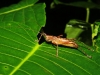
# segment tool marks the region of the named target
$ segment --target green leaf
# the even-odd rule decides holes
[[[72,39],[76,39],[81,38],[79,36],[83,31],[87,30],[90,26],[90,24],[85,22],[81,20],[73,19],[72,19],[66,24],[65,33],[67,38]]]
[[[100,5],[98,4],[96,4],[92,2],[80,1],[68,3],[64,3],[59,1],[60,0],[55,0],[53,1],[57,4],[60,4],[72,6],[84,8],[89,8],[94,9],[95,8],[100,9]]]
[[[27,1],[29,0],[24,0],[22,1],[18,4],[17,5],[13,5],[7,8],[2,8],[0,11],[0,74],[7,75],[11,75],[15,74],[14,75],[18,74],[23,75],[31,74],[33,75],[33,73],[28,73],[30,72],[23,70],[25,69],[21,69],[21,66],[26,63],[25,62],[29,60],[29,59],[39,47],[40,46],[37,41],[37,33],[38,35],[40,28],[41,30],[41,27],[45,25],[46,18],[45,17],[45,4],[43,3],[35,4],[37,0],[33,0]],[[28,68],[27,66],[26,69]]]
[[[100,70],[100,66],[99,64],[100,60],[97,60],[97,58],[100,57],[100,55],[99,54],[91,52],[92,51],[89,51],[83,47],[82,48],[87,52],[89,53],[87,54],[93,55],[93,57],[92,55],[93,59],[90,59],[85,56],[76,49],[77,50],[65,47],[60,47],[59,45],[59,55],[57,58],[55,54],[56,54],[55,50],[57,49],[55,48],[53,48],[52,45],[45,43],[44,43],[39,50],[39,51],[36,52],[36,56],[37,56],[39,60],[38,59],[38,63],[39,63],[43,64],[41,65],[45,67],[54,74],[56,75],[60,74],[67,75],[81,75],[79,74],[86,75],[95,75],[95,73],[98,75],[100,75],[97,73],[100,73],[99,70],[100,72],[99,68]],[[33,57],[32,59],[34,60]],[[98,57],[96,56],[98,55]],[[43,62],[40,62],[41,61]]]
[[[100,71],[100,64],[99,66],[100,60],[100,54],[95,52],[88,51],[88,49],[83,47],[79,46],[79,50],[81,48],[85,50],[86,52],[94,58],[90,59],[85,56],[79,51],[77,49],[73,49],[65,47],[58,47],[59,52],[59,56],[57,58],[56,55],[56,48],[51,45],[53,44],[49,44],[45,42],[40,45],[37,42],[37,34],[38,34],[41,27],[45,25],[45,13],[44,8],[45,10],[45,5],[44,3],[34,4],[34,2],[32,6],[30,6],[31,3],[32,1],[36,2],[37,1],[32,0],[28,1],[30,0],[26,0],[22,0],[24,5],[24,1],[27,1],[26,4],[28,3],[29,5],[23,8],[23,5],[13,10],[13,11],[8,7],[9,8],[4,8],[5,11],[0,11],[2,13],[0,16],[0,74],[5,75],[99,75]],[[13,7],[11,8],[15,7],[12,5]],[[18,5],[14,5],[16,6]],[[2,8],[1,10],[3,10]],[[5,13],[6,12],[8,13]]]
[[[100,32],[100,20],[95,21],[92,25],[91,23],[92,30],[92,34],[93,44],[96,48],[96,51],[100,53],[100,46],[99,48],[100,44],[100,34],[99,36]]]

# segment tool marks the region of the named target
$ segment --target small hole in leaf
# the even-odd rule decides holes
[[[7,66],[3,67],[6,69],[9,67]]]
[[[7,66],[3,66],[4,71],[5,70],[9,70],[9,67]]]

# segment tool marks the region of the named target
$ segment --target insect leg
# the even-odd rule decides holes
[[[58,58],[58,44],[56,47],[56,55]]]
[[[82,42],[79,43],[81,43],[89,50],[94,51],[94,50]]]
[[[80,41],[73,39],[76,41],[84,45],[84,47],[88,49],[89,50],[94,51],[94,50],[84,43]]]
[[[58,35],[60,36],[56,36],[59,38],[63,37],[63,35]]]
[[[85,55],[89,58],[92,58],[92,56],[88,55],[84,50],[80,49],[77,50],[79,50]]]

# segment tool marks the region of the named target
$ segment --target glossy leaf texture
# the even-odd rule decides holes
[[[0,74],[5,75],[99,75],[100,71],[100,67],[99,63],[100,63],[99,57],[100,59],[100,54],[95,51],[96,52],[92,52],[83,46],[84,47],[79,46],[79,49],[85,49],[83,50],[94,58],[90,59],[85,56],[79,51],[77,49],[73,49],[65,47],[62,47],[58,46],[59,54],[58,58],[57,56],[56,58],[56,46],[52,46],[52,44],[49,44],[45,42],[40,45],[38,44],[37,39],[37,34],[38,34],[41,27],[45,25],[45,4],[43,3],[36,4],[34,3],[38,0],[24,0],[17,5],[13,5],[10,7],[5,8],[0,10],[1,15],[0,16]],[[25,2],[26,4],[23,3]]]
[[[32,67],[32,65],[30,64],[26,66],[23,66],[27,69],[31,71],[31,72],[24,70],[26,69],[21,69],[22,65],[26,63],[25,62],[29,60],[29,59],[39,47],[40,45],[38,44],[37,35],[42,26],[46,25],[45,24],[46,19],[45,14],[45,5],[44,3],[40,3],[36,4],[37,0],[33,0],[27,1],[29,0],[24,0],[18,3],[19,4],[12,5],[9,7],[2,8],[0,11],[0,74],[5,75],[32,75],[35,73],[28,67]]]
[[[76,39],[80,38],[79,35],[83,32],[89,29],[90,28],[91,30],[91,28],[90,24],[85,22],[81,20],[76,19],[72,19],[66,24],[65,31],[66,37],[70,39]],[[91,32],[90,34],[92,34]],[[86,35],[85,34],[85,36],[86,36]]]

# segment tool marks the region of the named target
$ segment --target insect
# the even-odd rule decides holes
[[[56,51],[56,55],[58,58],[58,45],[65,46],[65,47],[69,47],[73,48],[78,49],[78,45],[75,41],[74,39],[69,39],[60,37],[63,35],[57,36],[47,35],[47,34],[43,32],[39,34],[41,34],[41,35],[39,39],[40,40],[42,36],[43,36],[46,42],[49,42],[57,46],[56,49],[57,47]],[[89,58],[93,58],[87,54],[82,50],[80,51]],[[87,48],[89,49],[88,46]],[[90,50],[91,50],[91,49],[90,48]],[[92,49],[92,51],[93,51],[93,50]]]

